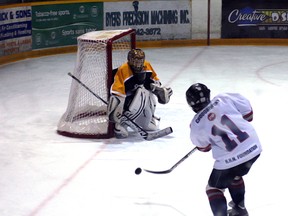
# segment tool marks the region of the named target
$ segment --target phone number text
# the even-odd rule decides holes
[[[161,35],[161,29],[159,28],[147,28],[145,29],[137,29],[136,31],[136,35]]]

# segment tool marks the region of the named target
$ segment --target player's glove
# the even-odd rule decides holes
[[[243,118],[249,122],[251,122],[253,119],[253,111],[251,108],[251,112],[245,115],[243,115]]]
[[[207,145],[209,146],[203,147],[196,147],[199,151],[204,152],[209,152],[211,149],[211,144]]]
[[[170,98],[173,93],[172,89],[168,87],[162,87],[154,83],[151,83],[150,86],[152,93],[154,93],[157,97],[158,98],[158,102],[161,104],[165,104],[169,102]]]

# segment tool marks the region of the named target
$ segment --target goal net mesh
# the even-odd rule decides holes
[[[113,69],[116,69],[127,60],[127,54],[130,49],[135,47],[135,31],[131,29],[124,30],[106,30],[90,32],[80,36],[77,39],[77,61],[74,70],[72,74],[75,78],[72,79],[69,96],[68,105],[66,111],[62,116],[57,127],[57,132],[60,134],[73,137],[108,138],[113,136],[113,125],[108,121],[107,110],[107,103],[109,99],[109,95],[110,87],[113,81]]]

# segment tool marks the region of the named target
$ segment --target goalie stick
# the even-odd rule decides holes
[[[150,141],[167,135],[172,133],[173,131],[171,127],[168,127],[161,130],[150,132],[148,132],[141,127],[136,123],[128,116],[124,114],[122,115],[128,120],[137,128],[138,132],[142,138],[148,141]],[[97,98],[103,102],[104,104],[108,105],[108,102],[95,93],[82,82],[76,77],[69,72],[68,75],[72,77],[75,80],[82,86]]]
[[[195,147],[189,152],[174,165],[169,169],[167,170],[159,171],[155,171],[144,169],[143,170],[149,173],[158,174],[167,174],[171,172],[180,164],[185,160],[193,153],[197,150],[197,147]],[[137,168],[135,171],[136,174],[140,174],[142,170],[141,168]]]

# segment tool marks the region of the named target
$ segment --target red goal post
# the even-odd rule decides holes
[[[67,109],[60,119],[57,128],[57,132],[62,135],[73,137],[86,138],[109,138],[113,136],[113,126],[109,121],[107,115],[107,103],[109,99],[110,89],[113,79],[113,69],[117,68],[122,64],[127,61],[127,55],[129,50],[136,47],[136,33],[134,29],[125,29],[123,30],[105,30],[89,32],[77,38],[77,58],[75,68],[72,74],[86,86],[91,90],[91,92],[86,89],[74,79],[72,79],[69,96]]]

